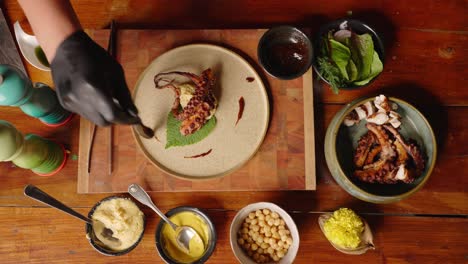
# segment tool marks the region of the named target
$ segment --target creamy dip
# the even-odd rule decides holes
[[[187,252],[179,246],[176,240],[176,233],[169,224],[164,224],[162,231],[163,246],[167,254],[174,260],[180,263],[190,263],[200,259],[203,255],[208,244],[210,236],[209,233],[209,228],[204,219],[192,212],[182,212],[174,215],[169,218],[173,223],[179,226],[190,226],[198,233],[202,241],[198,240],[196,236],[192,238],[189,244],[189,252]]]
[[[97,238],[107,247],[112,250],[119,251],[125,250],[135,244],[142,234],[144,221],[143,219],[144,215],[135,203],[128,199],[124,198],[116,198],[101,202],[100,204],[95,210],[92,216],[93,224],[93,230]],[[112,237],[119,240],[111,239],[103,235],[104,228],[109,228],[113,232]]]

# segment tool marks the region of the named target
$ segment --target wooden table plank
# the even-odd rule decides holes
[[[116,19],[127,28],[253,28],[283,23],[307,26],[317,26],[328,20],[344,17],[350,10],[354,17],[382,26],[391,28],[404,27],[449,31],[466,31],[468,27],[463,15],[466,11],[466,2],[458,0],[443,1],[433,0],[424,1],[384,0],[379,1],[367,0],[358,1],[350,0],[338,0],[331,4],[326,0],[309,1],[297,0],[284,1],[280,0],[259,1],[239,0],[223,1],[223,5],[216,1],[197,1],[196,5],[192,0],[179,0],[176,5],[173,1],[163,0],[109,0],[105,1],[95,0],[71,0],[73,6],[84,27],[98,29],[109,25],[111,19]],[[8,8],[8,15],[18,20],[23,21],[25,17],[16,0],[4,0],[5,4]]]
[[[191,204],[205,208],[214,208],[238,210],[249,203],[260,201],[268,201],[277,202],[287,210],[302,211],[317,211],[332,210],[345,204],[350,204],[366,212],[436,214],[468,214],[468,177],[459,169],[468,167],[468,151],[464,144],[460,144],[468,132],[468,123],[459,121],[468,115],[468,107],[442,107],[443,117],[437,121],[438,115],[433,116],[431,112],[427,112],[430,120],[436,121],[434,129],[438,131],[439,153],[436,166],[429,180],[423,188],[411,197],[401,202],[388,205],[373,205],[355,199],[348,194],[338,186],[331,176],[325,162],[323,154],[323,140],[326,128],[330,120],[343,105],[318,104],[315,110],[316,124],[317,192],[287,192],[287,199],[284,192],[202,192],[195,195],[188,193],[181,193],[165,194],[153,193],[152,196],[163,208],[167,209],[186,204]],[[73,206],[90,206],[105,195],[93,195],[89,196],[76,194],[76,181],[77,161],[72,158],[68,162],[64,170],[57,175],[47,178],[37,176],[29,171],[11,167],[11,163],[0,163],[0,174],[3,178],[5,188],[0,188],[0,205],[17,206],[28,206],[36,203],[22,196],[22,190],[27,183],[35,184]],[[78,136],[79,118],[75,117],[71,124],[55,130],[41,125],[38,121],[23,115],[19,110],[0,106],[0,120],[6,120],[12,122],[23,132],[29,132],[33,131],[39,135],[54,139],[71,147],[72,155],[78,153]],[[433,111],[439,112],[439,108],[429,107]]]
[[[461,263],[465,260],[467,252],[466,245],[466,235],[468,224],[468,218],[448,218],[426,217],[396,216],[374,216],[364,215],[373,230],[376,249],[363,255],[350,257],[335,250],[321,233],[317,223],[318,214],[308,213],[292,213],[292,217],[298,226],[300,233],[301,243],[295,263],[428,263]],[[160,219],[150,210],[143,210],[147,216],[147,223],[144,236],[140,244],[129,254],[119,257],[105,257],[96,252],[87,242],[84,231],[84,224],[75,218],[69,217],[54,209],[46,208],[18,208],[0,207],[0,232],[2,236],[0,243],[0,254],[2,258],[1,263],[19,263],[23,262],[36,263],[81,263],[85,260],[93,259],[92,263],[163,263],[157,254],[154,243],[154,234],[156,226]],[[229,226],[236,212],[207,210],[207,212],[215,224],[218,236],[218,242],[213,255],[207,263],[237,263],[229,245]],[[80,212],[86,215],[90,208],[76,208]]]

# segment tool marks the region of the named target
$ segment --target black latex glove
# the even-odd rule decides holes
[[[125,81],[123,70],[119,63],[107,53],[108,52],[94,42],[87,34],[80,30],[68,37],[59,45],[54,59],[51,64],[52,74],[59,100],[63,107],[70,111],[77,113],[98,125],[103,126],[111,124],[109,123],[131,124],[138,123],[137,110],[133,102]]]

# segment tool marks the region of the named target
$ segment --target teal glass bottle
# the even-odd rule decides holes
[[[38,83],[33,87],[32,83],[21,71],[10,65],[0,64],[0,106],[8,106],[19,107],[27,115],[37,118],[48,126],[59,126],[68,122],[71,118],[72,114],[61,106],[57,98],[55,91],[45,84]]]
[[[0,121],[0,149],[0,162],[10,161],[20,168],[29,169],[41,176],[50,176],[56,173],[62,169],[66,162],[66,155],[64,147],[52,141],[33,134],[28,134],[24,137],[11,123],[1,120]]]

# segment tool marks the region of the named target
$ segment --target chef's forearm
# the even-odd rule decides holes
[[[69,1],[67,0],[43,0],[39,1],[35,0],[18,0],[37,38],[49,61],[52,61],[55,56],[56,51],[61,42],[74,32],[82,28],[77,17]]]

